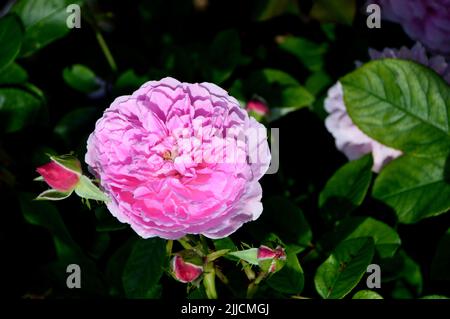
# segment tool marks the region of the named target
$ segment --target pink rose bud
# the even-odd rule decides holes
[[[47,184],[54,189],[63,192],[67,192],[73,190],[79,182],[81,174],[78,174],[71,170],[61,165],[54,161],[48,163],[37,168],[36,170],[44,179]]]
[[[172,259],[171,264],[173,276],[179,281],[183,283],[188,283],[193,281],[197,279],[203,272],[203,267],[184,261],[182,257],[177,255]]]
[[[275,249],[271,249],[271,248],[264,245],[259,247],[257,254],[257,258],[261,268],[269,273],[273,273],[281,269],[286,259],[286,254],[284,248],[278,245]]]
[[[261,98],[254,98],[247,102],[247,104],[246,108],[248,112],[252,112],[258,115],[263,116],[267,115],[269,113],[269,109],[266,102]]]

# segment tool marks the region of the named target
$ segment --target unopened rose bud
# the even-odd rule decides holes
[[[171,262],[172,273],[175,279],[183,283],[187,283],[195,281],[203,272],[203,267],[186,261],[180,256],[176,255]]]
[[[266,102],[261,98],[257,97],[255,97],[247,102],[246,109],[249,113],[257,118],[260,118],[265,116],[269,113],[269,109]]]
[[[264,245],[263,245],[258,248],[257,259],[258,257],[258,262],[260,266],[263,270],[268,272],[273,273],[281,269],[284,265],[286,258],[286,254],[284,248],[278,245],[275,249],[273,249]]]
[[[63,192],[69,192],[73,190],[77,185],[80,179],[81,175],[81,165],[77,159],[73,158],[70,163],[71,166],[65,166],[63,161],[61,162],[54,158],[51,158],[52,161],[48,163],[37,168],[36,171],[42,176],[44,180],[49,186],[58,191]]]

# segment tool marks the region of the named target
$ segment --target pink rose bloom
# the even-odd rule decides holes
[[[326,110],[329,114],[325,121],[326,128],[335,138],[336,147],[346,155],[349,160],[357,159],[368,153],[372,153],[374,162],[373,171],[378,172],[389,162],[402,154],[400,151],[386,146],[369,137],[360,130],[352,121],[347,112],[343,97],[343,89],[339,82],[329,89],[327,98],[325,100],[324,105]],[[428,58],[424,48],[419,42],[411,50],[404,47],[398,50],[387,48],[380,52],[373,50],[369,50],[369,55],[373,60],[385,58],[398,58],[415,61],[433,69],[450,83],[450,66],[443,57],[439,56]]]
[[[432,51],[446,54],[450,54],[450,0],[374,0],[366,2],[367,4],[374,3],[380,5],[382,16],[386,19],[401,24],[406,33],[413,39],[421,42]]]
[[[81,174],[73,171],[65,167],[54,161],[48,163],[37,168],[36,171],[43,177],[45,182],[52,188],[61,192],[68,192],[73,190],[79,182]],[[81,165],[80,168],[81,171]]]
[[[234,232],[246,222],[257,219],[262,211],[262,190],[258,180],[265,174],[270,162],[270,154],[265,127],[249,116],[245,110],[240,108],[238,101],[214,84],[206,83],[192,84],[180,82],[172,78],[165,78],[160,81],[148,81],[130,96],[123,96],[116,99],[97,122],[95,130],[88,139],[85,159],[91,170],[100,180],[101,186],[112,200],[107,204],[111,213],[123,223],[128,223],[143,239],[156,236],[168,239],[176,239],[188,234],[202,234],[210,238],[222,238]]]

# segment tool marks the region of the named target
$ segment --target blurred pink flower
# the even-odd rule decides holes
[[[447,55],[450,54],[450,0],[369,0],[366,4],[374,3],[380,5],[382,16],[386,19],[401,24],[406,33],[413,39],[421,42],[429,49],[434,52],[442,53]]]
[[[352,121],[347,112],[343,97],[343,89],[339,82],[329,89],[327,98],[325,100],[324,105],[326,110],[329,114],[325,121],[326,128],[335,138],[336,147],[346,155],[349,160],[357,159],[368,153],[372,153],[374,162],[373,171],[378,172],[389,162],[402,154],[400,151],[386,146],[369,137],[360,130]],[[387,48],[382,51],[369,50],[369,54],[372,60],[386,58],[398,58],[415,61],[433,69],[450,83],[450,66],[442,56],[438,56],[428,57],[424,48],[419,42],[411,50],[404,47],[398,50]]]
[[[171,268],[174,278],[183,283],[188,283],[193,281],[197,279],[203,272],[203,267],[195,264],[184,261],[182,257],[178,255],[173,257],[171,264]]]
[[[61,165],[54,161],[48,163],[37,168],[36,170],[44,179],[47,184],[54,189],[63,192],[68,192],[73,190],[79,182],[81,174],[73,171]]]
[[[268,114],[269,113],[269,109],[267,105],[262,99],[255,98],[250,100],[249,100],[246,107],[247,111],[256,113],[257,115],[264,116]]]
[[[202,234],[211,238],[222,238],[234,232],[246,222],[257,219],[262,211],[262,190],[258,181],[267,170],[270,160],[266,129],[239,106],[238,101],[214,84],[206,83],[194,84],[182,83],[172,78],[165,78],[160,81],[149,81],[131,95],[117,98],[97,122],[95,130],[88,139],[86,161],[93,173],[99,178],[102,187],[112,200],[108,204],[109,211],[122,222],[127,223],[143,238],[158,236],[167,239],[176,239],[188,234]]]

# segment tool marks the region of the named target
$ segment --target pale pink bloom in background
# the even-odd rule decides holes
[[[374,163],[373,170],[378,173],[384,165],[403,154],[400,151],[386,146],[369,137],[360,130],[352,121],[347,112],[343,96],[343,89],[339,82],[329,89],[327,98],[325,99],[324,106],[329,115],[325,121],[326,127],[335,139],[336,147],[346,155],[349,160],[357,159],[368,153],[372,153]],[[382,51],[369,50],[369,54],[372,60],[387,58],[397,58],[415,61],[431,68],[444,78],[448,82],[450,82],[450,66],[442,56],[438,56],[428,57],[424,48],[419,42],[411,50],[404,47],[398,50],[387,48]]]
[[[408,35],[413,39],[421,42],[431,51],[448,55],[450,54],[450,0],[369,0],[367,4],[374,3],[380,5],[382,17],[386,19],[400,24]]]
[[[95,131],[89,136],[85,160],[91,170],[100,180],[101,186],[112,200],[107,204],[111,213],[122,222],[127,223],[143,238],[158,236],[169,239],[176,239],[188,234],[202,234],[211,238],[221,238],[233,233],[246,222],[257,219],[262,211],[262,190],[258,181],[265,173],[271,161],[266,129],[239,106],[238,101],[214,84],[206,83],[194,84],[182,83],[172,78],[165,78],[160,81],[149,81],[131,95],[117,98],[96,123]]]

